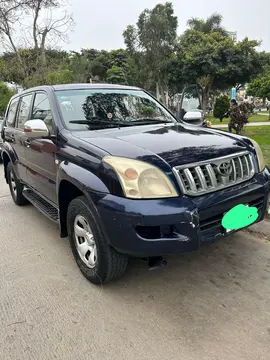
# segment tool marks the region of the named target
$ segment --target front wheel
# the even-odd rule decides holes
[[[20,206],[28,204],[28,200],[23,196],[23,186],[19,180],[16,176],[11,162],[9,162],[7,166],[7,178],[10,190],[11,195],[15,204]]]
[[[68,228],[68,232],[71,248],[76,262],[83,275],[93,284],[102,284],[107,283],[112,280],[123,276],[126,270],[128,262],[128,257],[115,251],[107,242],[99,225],[95,219],[95,216],[85,196],[81,196],[72,200],[68,208],[67,218]]]

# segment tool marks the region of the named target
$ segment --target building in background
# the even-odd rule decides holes
[[[230,36],[235,43],[237,40],[237,32],[235,31],[229,31],[227,32],[228,36]]]

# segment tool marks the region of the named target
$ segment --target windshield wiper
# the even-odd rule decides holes
[[[80,124],[87,125],[91,128],[103,128],[104,126],[113,127],[127,127],[139,125],[150,125],[153,123],[168,123],[173,121],[161,120],[162,119],[143,118],[139,120],[131,121],[124,121],[126,122],[120,121],[105,120],[97,117],[94,117],[90,119],[78,120],[73,120],[69,121],[69,123],[76,124]]]
[[[134,123],[146,122],[150,122],[165,123],[170,123],[174,121],[164,119],[154,118],[150,118],[146,117],[144,118],[137,119],[132,123],[136,122]]]
[[[90,125],[88,126],[92,128],[100,127],[102,128],[103,126],[102,125],[106,126],[110,125],[113,127],[127,126],[131,126],[132,124],[128,122],[114,121],[109,120],[105,120],[98,118],[91,118],[91,120],[89,119],[88,121],[87,119],[83,120],[72,120],[68,122],[74,124],[79,124]]]

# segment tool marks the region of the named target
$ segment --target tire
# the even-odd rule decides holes
[[[22,192],[24,187],[21,183],[16,176],[11,162],[9,162],[7,166],[7,177],[11,195],[15,204],[19,206],[21,206],[25,205],[29,203],[27,199],[24,197]]]
[[[90,206],[88,201],[85,196],[81,196],[71,201],[69,205],[67,215],[68,233],[70,241],[70,245],[76,262],[83,275],[92,283],[97,285],[104,284],[123,276],[127,268],[128,262],[128,256],[119,253],[112,248],[107,242],[99,223],[95,220],[96,216]]]

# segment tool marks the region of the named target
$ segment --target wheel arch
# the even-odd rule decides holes
[[[2,158],[4,167],[4,174],[6,182],[7,184],[8,182],[7,173],[7,169],[8,163],[12,161],[10,157],[5,150],[2,154]]]
[[[68,234],[67,229],[67,213],[68,207],[71,201],[76,198],[83,195],[87,198],[89,204],[96,215],[98,215],[95,205],[94,205],[100,198],[99,193],[102,197],[103,195],[110,192],[98,177],[89,171],[73,163],[64,162],[59,165],[57,180],[57,195],[59,210],[59,214],[60,236],[65,238]]]

